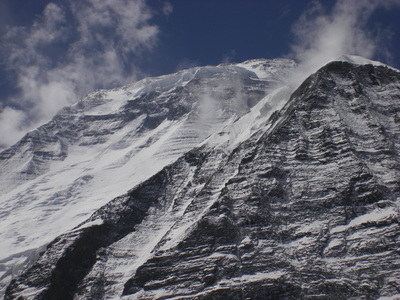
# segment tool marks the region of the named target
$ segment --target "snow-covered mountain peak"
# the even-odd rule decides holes
[[[237,66],[245,68],[256,73],[259,78],[263,79],[267,79],[272,77],[279,81],[283,81],[284,77],[288,75],[288,71],[292,71],[297,65],[295,61],[288,59],[253,59],[237,64]]]
[[[86,299],[116,298],[137,299],[204,298],[275,298],[325,297],[360,298],[368,294],[390,296],[395,295],[399,269],[393,264],[396,254],[396,237],[399,230],[395,209],[399,196],[399,80],[399,73],[356,58],[346,57],[351,63],[331,62],[304,81],[298,88],[284,82],[297,65],[291,60],[253,60],[241,63],[192,68],[174,74],[151,78],[114,90],[94,92],[78,103],[61,111],[53,120],[27,135],[18,143],[0,154],[0,188],[6,191],[0,198],[1,209],[0,228],[6,228],[1,234],[0,278],[4,285],[14,278],[7,290],[6,299],[22,298]],[[34,266],[16,279],[21,270],[35,260]],[[47,244],[45,252],[37,257]]]
[[[121,88],[95,91],[73,105],[63,109],[49,122],[29,133],[15,145],[0,153],[0,197],[1,211],[0,228],[7,229],[0,232],[2,247],[0,258],[2,269],[0,276],[4,281],[11,280],[11,268],[16,272],[25,266],[27,257],[34,257],[41,248],[57,236],[81,223],[94,211],[112,199],[122,194],[159,171],[205,139],[245,114],[260,101],[293,65],[290,61],[271,62],[268,72],[260,79],[252,69],[236,65],[198,67],[154,78],[148,78]],[[273,72],[273,66],[280,70]],[[264,66],[269,61],[263,61]]]
[[[272,60],[264,59],[256,59],[237,64],[224,64],[217,66],[210,66],[198,67],[182,70],[174,74],[166,75],[150,78],[146,78],[137,82],[123,87],[110,90],[100,90],[89,94],[71,107],[87,114],[98,114],[102,112],[110,114],[114,113],[123,108],[122,106],[125,102],[149,93],[164,93],[171,92],[179,88],[183,88],[189,83],[193,81],[201,82],[207,80],[220,81],[219,87],[224,88],[231,88],[238,84],[242,85],[242,81],[248,78],[260,79],[266,81],[270,86],[274,83],[282,81],[284,77],[295,67],[294,61],[286,59],[276,59]],[[230,81],[235,80],[230,86],[224,78],[229,78]],[[65,110],[71,109],[67,107]]]
[[[342,61],[347,62],[358,65],[368,65],[368,64],[376,66],[382,66],[393,69],[398,71],[398,70],[383,63],[378,61],[376,61],[359,56],[351,55],[342,55],[337,58],[331,61]]]

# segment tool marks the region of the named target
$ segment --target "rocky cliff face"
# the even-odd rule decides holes
[[[264,123],[256,121],[258,117],[250,118],[251,135],[235,143],[234,138],[226,137],[236,132],[234,123],[183,155],[150,178],[99,209],[85,222],[55,239],[32,266],[8,286],[5,299],[108,299],[112,298],[133,299],[381,299],[400,296],[399,225],[400,181],[400,72],[381,66],[357,65],[346,62],[332,62],[308,78],[283,104],[279,111],[273,113],[260,109],[266,118]]]

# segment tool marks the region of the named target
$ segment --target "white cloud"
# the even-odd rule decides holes
[[[379,7],[389,8],[393,5],[400,4],[400,0],[389,0],[385,1],[373,0],[338,0],[330,13],[326,13],[323,6],[318,2],[314,2],[310,9],[303,14],[293,27],[293,31],[295,35],[295,41],[292,45],[292,51],[291,56],[299,62],[300,66],[294,77],[294,82],[301,82],[306,77],[330,61],[344,54],[363,56],[367,58],[373,58],[379,50],[383,54],[385,50],[380,43],[380,39],[379,34],[370,32],[366,28],[367,22],[375,10]]]
[[[11,27],[3,40],[3,51],[7,54],[6,61],[8,68],[17,75],[17,85],[21,92],[18,96],[8,100],[8,104],[19,109],[4,108],[0,113],[0,145],[7,146],[17,141],[27,130],[48,120],[61,108],[76,101],[87,93],[98,88],[108,88],[125,84],[136,80],[143,75],[135,63],[156,46],[159,28],[150,22],[154,13],[146,4],[144,0],[93,0],[71,1],[60,4],[48,3],[42,15],[35,20],[31,27]],[[166,13],[172,13],[172,5],[161,8]],[[16,120],[5,127],[4,123],[17,115]]]

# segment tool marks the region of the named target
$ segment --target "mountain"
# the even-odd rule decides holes
[[[400,296],[399,223],[400,188],[400,71],[360,58],[347,56],[327,64],[309,77],[296,90],[284,83],[296,65],[290,60],[259,60],[236,64],[191,69],[172,75],[146,80],[121,89],[97,92],[59,114],[49,123],[30,133],[14,146],[1,153],[1,169],[8,172],[0,181],[9,191],[2,200],[6,208],[2,221],[8,230],[0,238],[5,241],[6,258],[2,260],[5,280],[10,280],[10,271],[31,265],[7,287],[5,299],[198,299],[395,299]]]
[[[29,133],[18,143],[0,154],[0,229],[0,239],[2,247],[0,254],[0,278],[3,288],[44,249],[46,245],[59,235],[77,226],[84,221],[96,210],[114,198],[123,194],[141,182],[149,178],[198,144],[211,134],[218,131],[246,113],[283,79],[296,66],[292,60],[279,59],[275,60],[255,60],[236,65],[226,65],[195,68],[156,78],[149,78],[125,87],[107,91],[103,90],[94,92],[72,106],[64,109],[48,123]]]

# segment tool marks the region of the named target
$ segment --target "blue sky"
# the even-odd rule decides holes
[[[60,108],[75,102],[94,89],[121,86],[148,76],[156,76],[199,65],[213,65],[225,62],[239,62],[249,59],[287,57],[295,59],[303,66],[304,74],[308,74],[340,54],[360,55],[387,63],[400,69],[400,0],[327,0],[323,1],[289,0],[86,0],[0,0],[0,149],[14,143],[27,131],[50,119]]]

